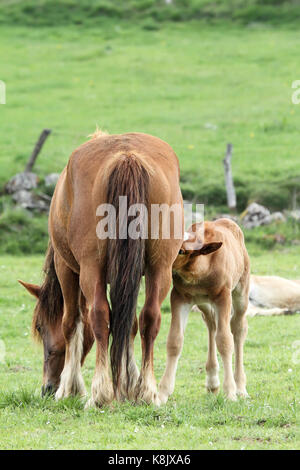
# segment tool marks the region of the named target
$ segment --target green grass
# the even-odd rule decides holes
[[[4,184],[13,174],[23,169],[41,129],[47,126],[53,130],[37,162],[36,170],[42,178],[47,172],[61,171],[73,149],[86,140],[97,124],[111,133],[139,131],[157,135],[171,144],[179,157],[182,175],[182,188],[184,197],[211,205],[224,206],[226,202],[222,161],[228,141],[234,145],[233,168],[240,211],[250,199],[265,203],[273,210],[291,206],[293,190],[299,190],[300,166],[300,145],[299,141],[300,107],[291,103],[292,83],[298,77],[297,60],[300,43],[300,31],[281,28],[222,26],[212,28],[195,22],[162,25],[158,31],[149,31],[122,21],[111,20],[102,23],[97,29],[91,27],[45,28],[1,27],[1,79],[7,84],[7,104],[0,106],[1,130],[0,185]]]
[[[300,315],[279,317],[256,317],[249,319],[249,333],[245,348],[245,364],[248,380],[248,389],[251,399],[234,403],[226,402],[222,394],[217,397],[207,395],[204,387],[207,346],[206,330],[199,314],[191,312],[188,324],[183,352],[179,365],[175,392],[167,405],[158,409],[151,406],[136,406],[116,403],[101,410],[84,411],[82,402],[77,397],[57,402],[50,398],[43,399],[39,396],[42,373],[42,350],[32,342],[30,335],[30,324],[34,303],[24,290],[17,284],[16,279],[21,278],[28,281],[39,282],[43,258],[39,256],[23,257],[1,256],[0,261],[0,337],[6,345],[5,361],[0,366],[0,449],[7,449],[192,449],[299,449],[299,381],[300,377],[299,364],[293,364],[293,342],[299,338]],[[291,277],[300,277],[299,257],[295,248],[285,252],[261,253],[252,257],[252,271],[263,274],[272,272]],[[170,320],[168,299],[164,304],[162,326],[155,347],[155,369],[158,380],[162,375],[166,357],[166,338]],[[95,362],[94,348],[87,359],[83,374],[89,390]],[[136,356],[139,364],[140,358],[139,337],[137,340]],[[143,294],[138,301],[141,308]]]
[[[168,10],[155,1],[135,2],[115,2],[97,14],[92,10],[109,2],[61,2],[59,11],[55,1],[1,2],[0,78],[7,85],[7,105],[0,105],[0,187],[15,173],[23,170],[40,131],[47,126],[53,130],[34,168],[42,179],[48,173],[62,170],[72,152],[98,126],[112,133],[139,131],[159,136],[171,144],[179,157],[183,197],[206,203],[208,213],[224,209],[226,201],[222,161],[228,141],[234,145],[233,169],[240,211],[251,199],[266,204],[272,209],[289,208],[294,190],[299,191],[300,165],[300,107],[291,103],[291,83],[299,78],[297,64],[300,42],[300,30],[289,26],[273,26],[279,19],[297,21],[299,9],[295,2],[270,1],[267,6],[260,1],[250,2],[192,1],[190,9],[184,8],[184,1],[176,1],[176,9]],[[174,395],[165,408],[118,404],[99,410],[84,411],[82,402],[76,398],[59,402],[39,398],[42,370],[42,352],[30,339],[30,324],[34,303],[16,282],[18,278],[38,283],[43,262],[43,256],[25,256],[21,253],[43,252],[47,241],[46,216],[31,218],[26,212],[13,210],[6,195],[0,202],[0,339],[4,341],[6,349],[5,362],[0,364],[0,448],[105,448],[234,449],[299,448],[297,409],[299,405],[299,365],[292,363],[293,342],[298,339],[300,316],[249,319],[249,334],[245,349],[245,362],[251,400],[228,403],[222,397],[207,396],[205,392],[206,331],[200,316],[192,312],[189,322]],[[254,273],[283,275],[288,278],[300,278],[299,251],[299,224],[290,222],[286,224],[245,232]],[[170,319],[168,299],[164,302],[162,328],[156,343],[155,358],[156,376],[160,378],[164,370],[166,337]],[[94,368],[95,353],[93,349],[84,368],[84,376],[89,389]],[[272,236],[277,233],[285,235],[287,242],[282,246],[274,244]],[[208,21],[180,23],[181,19],[204,18]],[[236,23],[219,22],[234,17]],[[137,356],[140,360],[140,348],[137,340]],[[141,308],[143,299],[143,291],[138,301]],[[133,15],[136,25],[127,21]]]
[[[0,11],[0,22],[12,24],[25,24],[33,26],[39,26],[64,24],[91,25],[99,24],[103,18],[132,19],[136,21],[140,20],[146,29],[157,29],[159,23],[166,21],[180,22],[193,19],[205,21],[211,23],[220,20],[229,20],[244,24],[255,22],[265,22],[274,24],[287,23],[296,24],[300,16],[299,6],[292,0],[233,0],[229,1],[219,0],[173,0],[172,5],[166,5],[165,0],[129,0],[125,2],[121,0],[83,0],[79,2],[75,0],[19,0],[12,2],[8,0],[2,0]]]

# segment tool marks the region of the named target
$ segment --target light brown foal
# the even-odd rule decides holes
[[[92,139],[74,151],[57,184],[50,208],[49,231],[54,253],[55,268],[62,292],[64,304],[62,327],[66,345],[64,366],[56,395],[57,399],[76,393],[84,395],[85,391],[80,365],[83,347],[83,323],[82,312],[78,303],[78,293],[82,292],[86,303],[90,310],[89,318],[96,343],[96,365],[89,405],[101,405],[109,402],[115,397],[120,400],[125,397],[136,400],[160,404],[153,369],[153,352],[154,342],[160,328],[161,316],[160,307],[172,283],[172,266],[182,243],[182,231],[180,239],[176,238],[173,230],[167,239],[162,238],[162,222],[158,222],[158,239],[134,239],[120,235],[120,228],[127,233],[133,217],[117,216],[116,237],[100,238],[96,233],[97,225],[107,217],[102,204],[110,204],[119,213],[121,196],[127,198],[128,208],[143,204],[148,210],[149,218],[140,222],[140,229],[147,231],[151,224],[151,208],[153,204],[178,205],[180,214],[184,211],[179,183],[179,166],[177,157],[169,145],[158,138],[144,134],[104,135],[98,132]],[[140,375],[134,360],[133,341],[137,331],[136,306],[140,280],[145,274],[146,292],[145,303],[139,319],[139,323],[142,345],[142,362]],[[110,334],[112,338],[111,357],[112,381],[109,372],[108,348]],[[107,285],[110,284],[110,305],[107,296]]]
[[[171,302],[172,320],[167,342],[167,360],[166,369],[159,387],[159,399],[164,404],[174,389],[177,365],[182,350],[185,328],[189,312],[193,305],[197,304],[203,315],[208,331],[208,357],[206,365],[207,376],[206,385],[208,391],[215,393],[219,392],[219,368],[216,350],[216,346],[221,356],[224,368],[224,382],[223,387],[226,397],[231,400],[236,400],[237,394],[247,397],[246,378],[243,365],[243,347],[247,332],[247,322],[245,314],[247,309],[249,288],[250,264],[241,229],[233,222],[227,219],[220,219],[214,222],[206,222],[192,225],[187,233],[181,250],[173,266],[173,289],[171,295]],[[233,348],[235,352],[235,372],[233,376],[232,361]]]

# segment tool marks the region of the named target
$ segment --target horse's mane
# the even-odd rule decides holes
[[[92,139],[93,139],[109,135],[110,134],[106,131],[99,129],[97,125],[95,132],[92,132],[94,133],[87,135]]]
[[[32,324],[32,333],[35,340],[40,338],[37,328],[40,324],[44,324],[54,323],[58,317],[61,317],[63,313],[63,297],[60,285],[57,276],[54,263],[54,250],[50,240],[49,242],[43,269],[44,275],[44,279],[36,306],[34,312]]]

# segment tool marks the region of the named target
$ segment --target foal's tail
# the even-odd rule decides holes
[[[127,217],[127,209],[123,215],[118,201],[120,196],[126,196],[128,209],[132,204],[143,204],[148,208],[148,198],[149,176],[148,170],[139,157],[121,155],[110,174],[108,183],[107,202],[115,206],[117,217],[116,232],[116,239],[109,239],[107,253],[107,269],[109,273],[111,309],[110,328],[112,335],[112,342],[110,354],[114,391],[118,394],[120,386],[121,367],[126,364],[126,381],[128,390],[131,384],[128,367],[129,363],[129,345],[131,332],[135,315],[140,282],[144,271],[145,255],[145,237],[134,239],[128,236],[128,227],[133,217]],[[120,229],[124,234],[124,238],[120,238]],[[140,231],[146,228],[140,226]]]

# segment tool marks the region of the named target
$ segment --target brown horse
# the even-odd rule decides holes
[[[161,316],[160,307],[169,290],[172,279],[172,266],[182,242],[183,230],[183,220],[181,224],[182,236],[178,238],[172,226],[167,237],[163,237],[163,222],[161,213],[157,222],[152,212],[153,205],[177,206],[174,216],[183,219],[182,197],[179,185],[179,168],[177,156],[168,144],[152,136],[136,133],[120,135],[104,135],[98,132],[92,139],[74,151],[57,184],[51,205],[49,219],[49,230],[55,270],[57,278],[53,278],[54,285],[45,294],[45,309],[49,308],[48,317],[62,314],[62,303],[54,306],[55,314],[51,314],[53,299],[51,295],[61,289],[63,301],[62,331],[65,344],[65,359],[59,387],[56,392],[57,399],[77,393],[84,395],[85,391],[80,365],[84,357],[85,309],[89,307],[89,320],[96,342],[96,367],[92,385],[92,395],[89,405],[100,405],[110,402],[114,397],[118,399],[126,397],[140,401],[159,403],[153,368],[153,352],[154,342],[160,328]],[[134,360],[133,343],[137,331],[136,306],[140,282],[143,273],[146,281],[146,300],[139,319],[142,348],[142,362],[140,375]],[[147,216],[139,219],[140,233],[147,234],[136,238],[128,237],[129,226],[134,222],[128,215],[125,220],[120,210],[121,196],[125,196],[128,206],[141,205],[146,208]],[[110,204],[116,211],[116,234],[107,238],[96,236],[97,224],[96,214],[100,214],[104,221],[103,204]],[[112,338],[110,353],[112,376],[112,382],[109,373],[108,349],[110,333]],[[154,225],[158,236],[153,238],[149,235]],[[107,284],[110,284],[110,306],[107,297]],[[49,381],[48,386],[57,387],[57,382]]]

